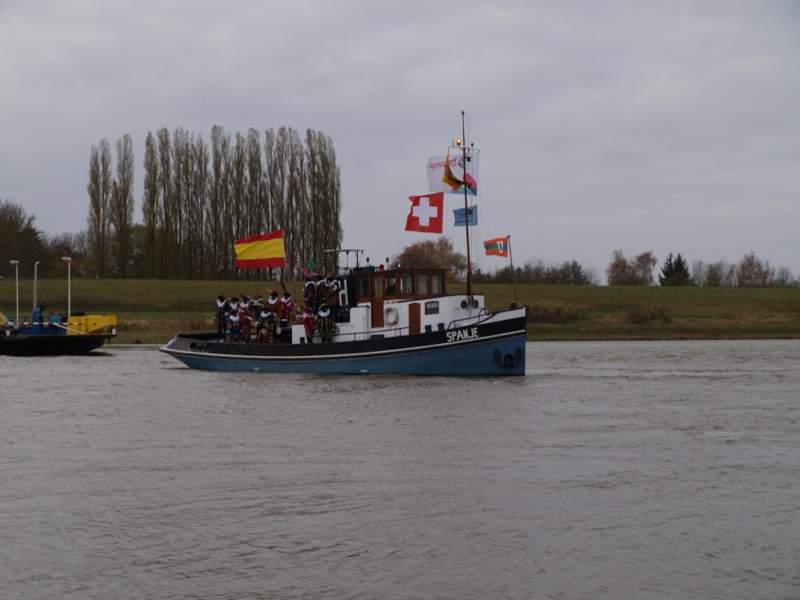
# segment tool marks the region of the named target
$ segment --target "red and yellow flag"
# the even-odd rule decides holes
[[[270,233],[253,235],[236,241],[234,247],[236,258],[235,265],[242,269],[275,268],[286,267],[283,230],[277,230]]]

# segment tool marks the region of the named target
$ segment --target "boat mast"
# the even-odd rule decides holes
[[[467,158],[465,128],[465,113],[462,109],[461,113],[462,119],[462,138],[461,142],[462,148],[463,179],[464,199],[464,213],[466,221],[465,225],[467,264],[467,293],[471,307],[473,298],[472,281],[471,258],[470,254],[469,219],[467,171]]]

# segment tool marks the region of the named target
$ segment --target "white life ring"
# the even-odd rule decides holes
[[[399,317],[397,309],[393,307],[387,307],[385,310],[385,323],[390,326],[394,326],[398,323]]]

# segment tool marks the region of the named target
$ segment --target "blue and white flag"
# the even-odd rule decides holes
[[[469,226],[476,226],[478,222],[477,213],[477,205],[472,205],[468,209],[462,208],[456,209],[453,211],[455,219],[454,226],[467,226],[467,213],[468,215]]]

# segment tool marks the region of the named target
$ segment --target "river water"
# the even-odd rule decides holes
[[[793,599],[800,598],[800,341],[739,341],[733,342],[529,343],[527,376],[514,378],[438,378],[220,374],[192,371],[150,346],[111,346],[90,356],[25,359],[2,357],[0,440],[0,594],[5,599],[260,599],[299,598]]]

